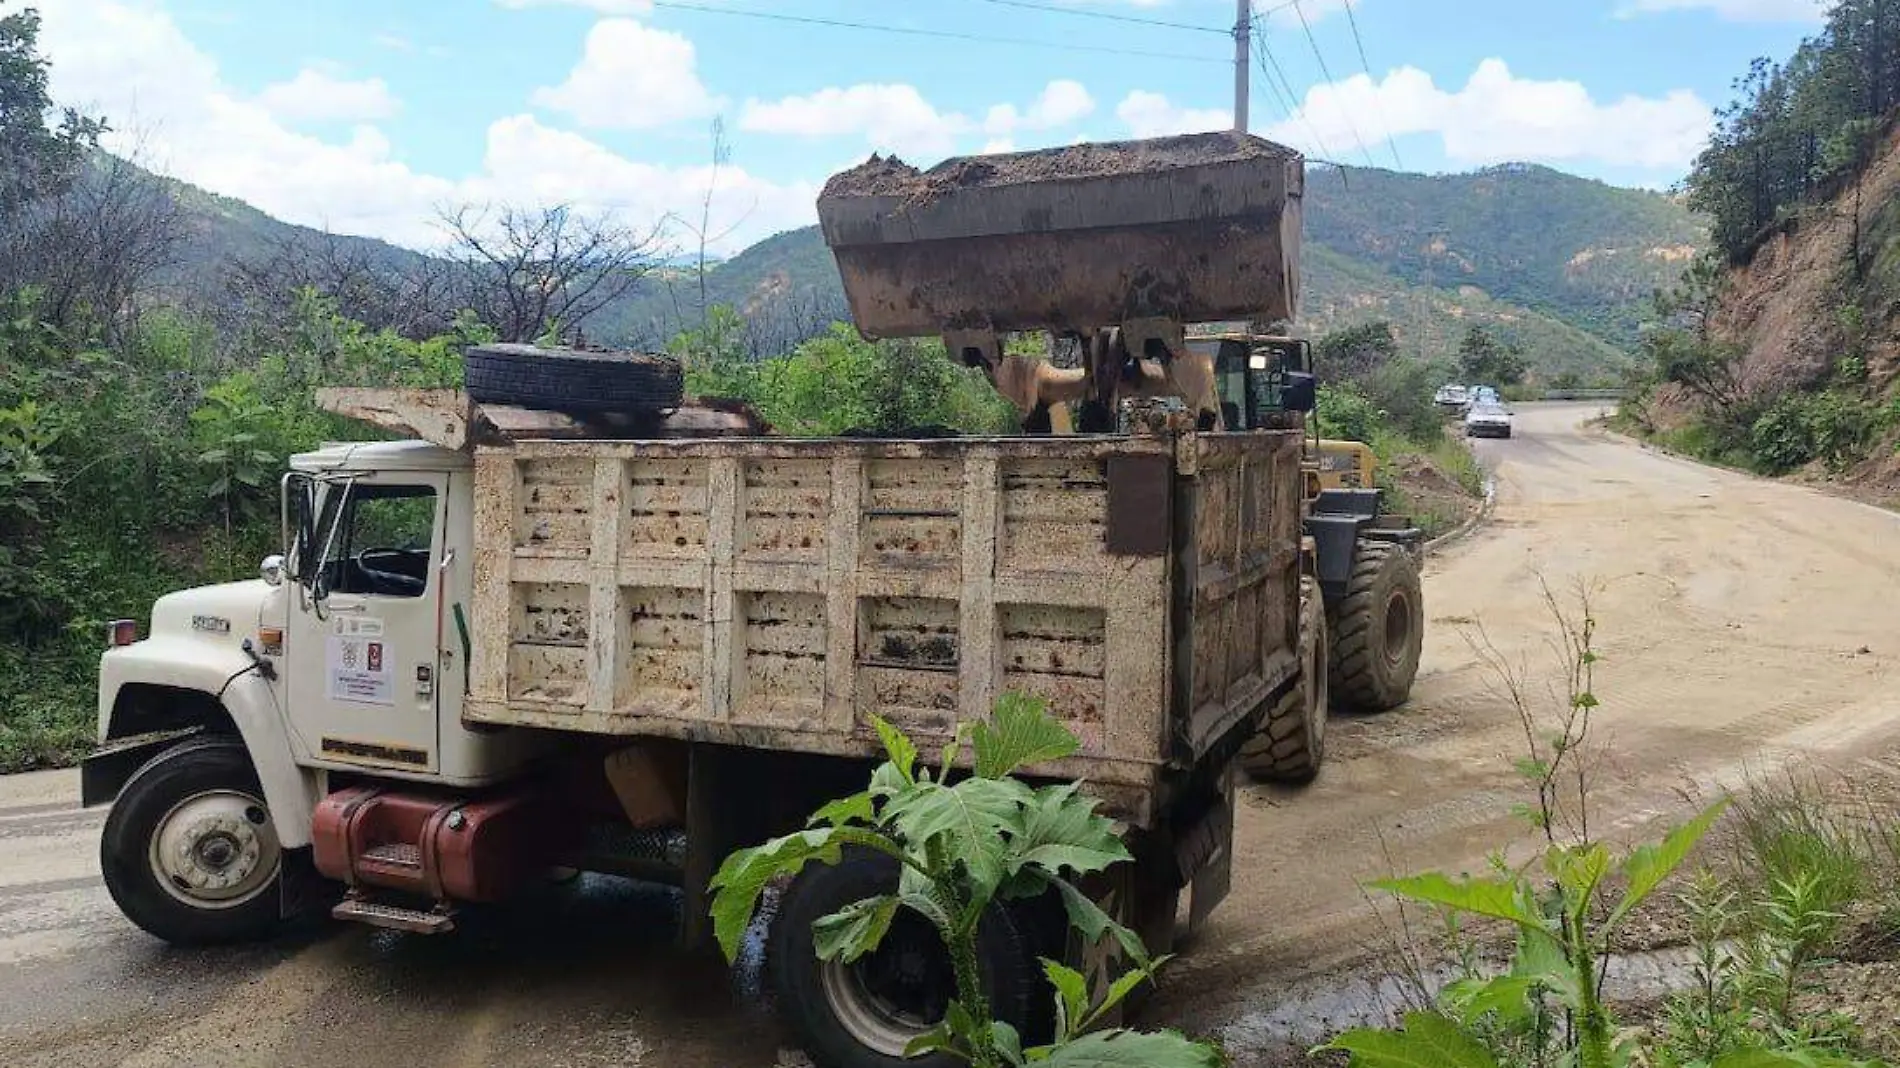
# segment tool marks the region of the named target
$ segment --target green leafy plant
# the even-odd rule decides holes
[[[888,722],[874,721],[888,758],[873,771],[868,789],[823,806],[803,830],[733,853],[714,875],[711,909],[716,935],[729,960],[736,957],[766,885],[814,863],[836,864],[847,848],[871,850],[897,861],[902,870],[896,892],[856,902],[812,925],[818,957],[847,964],[877,949],[900,909],[925,918],[941,936],[953,966],[956,992],[943,1023],[910,1043],[908,1056],[943,1050],[980,1068],[1038,1064],[1061,1068],[1142,1064],[1154,1068],[1213,1068],[1223,1063],[1219,1051],[1172,1032],[1139,1033],[1118,1029],[1090,1031],[1165,961],[1150,957],[1138,936],[1109,916],[1074,880],[1131,860],[1112,823],[1071,783],[1033,787],[1014,777],[1021,769],[1075,753],[1079,743],[1037,700],[1009,694],[999,699],[991,721],[966,725],[956,733],[937,771],[919,765],[917,745]],[[1092,1000],[1085,976],[1058,961],[1043,960],[1044,971],[1055,992],[1056,1042],[1027,1048],[1012,1024],[992,1019],[978,972],[978,923],[999,901],[1057,895],[1073,928],[1092,944],[1111,939],[1129,965],[1104,994]],[[961,777],[953,772],[966,739],[972,756],[972,773]]]
[[[1555,1037],[1580,1068],[1609,1068],[1630,1063],[1634,1048],[1620,1036],[1602,996],[1600,967],[1617,929],[1687,857],[1727,804],[1722,800],[1667,834],[1661,842],[1637,847],[1617,861],[1603,844],[1550,845],[1541,858],[1544,885],[1533,879],[1529,868],[1487,877],[1452,878],[1437,872],[1376,882],[1374,886],[1412,900],[1472,915],[1507,921],[1517,928],[1517,946],[1510,971],[1494,978],[1464,983],[1446,992],[1451,1025],[1498,1013],[1507,1019],[1527,1017],[1548,1000],[1566,1016],[1570,1025]],[[1424,1018],[1409,1018],[1402,1042],[1392,1032],[1369,1030],[1348,1031],[1324,1047],[1353,1054],[1353,1063],[1371,1066],[1396,1062],[1378,1059],[1387,1052],[1410,1050],[1426,1063],[1496,1063],[1458,1060],[1435,1062],[1430,1059],[1444,1044],[1445,1028],[1434,1022],[1420,1030]],[[1624,891],[1604,915],[1599,907],[1613,873],[1624,883]],[[1446,1049],[1462,1057],[1468,1052],[1463,1045]],[[1483,1049],[1466,1034],[1468,1047]]]

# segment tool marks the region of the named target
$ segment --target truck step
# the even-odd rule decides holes
[[[360,859],[393,866],[419,869],[422,865],[422,852],[416,845],[396,843],[377,846],[363,851]]]
[[[332,910],[333,918],[377,927],[427,935],[446,933],[454,929],[453,913],[446,911],[426,911],[385,904],[352,897],[337,904]]]

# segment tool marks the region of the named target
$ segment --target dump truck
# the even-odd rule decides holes
[[[100,847],[105,886],[130,921],[171,943],[200,944],[264,938],[307,911],[427,936],[468,924],[468,906],[514,900],[558,870],[671,882],[683,896],[681,940],[708,945],[708,881],[730,851],[794,829],[821,803],[857,790],[880,753],[874,716],[906,729],[932,758],[1006,692],[1037,696],[1081,742],[1076,754],[1028,770],[1042,780],[1082,780],[1124,830],[1135,859],[1094,890],[1111,911],[1165,952],[1184,898],[1187,929],[1201,925],[1228,890],[1237,756],[1264,728],[1284,778],[1311,778],[1323,749],[1324,616],[1302,587],[1302,407],[1311,407],[1312,381],[1285,376],[1256,430],[1098,436],[799,440],[693,431],[665,360],[495,345],[469,350],[466,391],[329,390],[320,402],[397,440],[335,444],[292,458],[282,481],[282,546],[253,579],[171,593],[156,601],[144,636],[130,619],[113,623],[99,673],[99,748],[82,765],[83,803],[109,806]],[[1278,145],[1225,137],[1120,145],[1048,182],[1042,156],[998,157],[980,165],[1027,181],[988,181],[971,169],[943,188],[879,205],[831,189],[819,205],[828,231],[878,238],[878,249],[835,241],[848,291],[864,322],[885,330],[909,311],[873,301],[926,271],[937,300],[906,321],[986,344],[988,331],[1113,322],[1169,344],[1181,322],[1291,306],[1301,160]],[[887,1065],[943,1014],[950,991],[935,934],[893,931],[876,952],[847,965],[792,951],[811,934],[779,921],[768,934],[770,982],[793,1034],[827,1068]],[[810,866],[781,891],[778,917],[822,915],[897,877],[892,867]],[[981,966],[998,974],[1037,974],[1035,957],[1082,952],[1032,910],[1000,917]],[[996,248],[1019,251],[1006,279],[982,270]],[[956,218],[996,220],[992,235],[958,232]]]

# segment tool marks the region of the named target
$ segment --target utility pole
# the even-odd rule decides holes
[[[1234,59],[1234,130],[1245,134],[1249,128],[1250,66],[1251,51],[1252,17],[1251,0],[1236,0],[1236,21],[1234,29],[1235,48]]]

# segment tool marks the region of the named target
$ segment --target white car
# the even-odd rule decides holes
[[[1493,437],[1510,438],[1512,434],[1512,412],[1498,404],[1474,404],[1465,417],[1465,429],[1468,437]]]
[[[1440,387],[1434,395],[1434,403],[1443,408],[1458,410],[1462,410],[1469,402],[1468,392],[1464,386],[1458,385],[1446,385]]]

